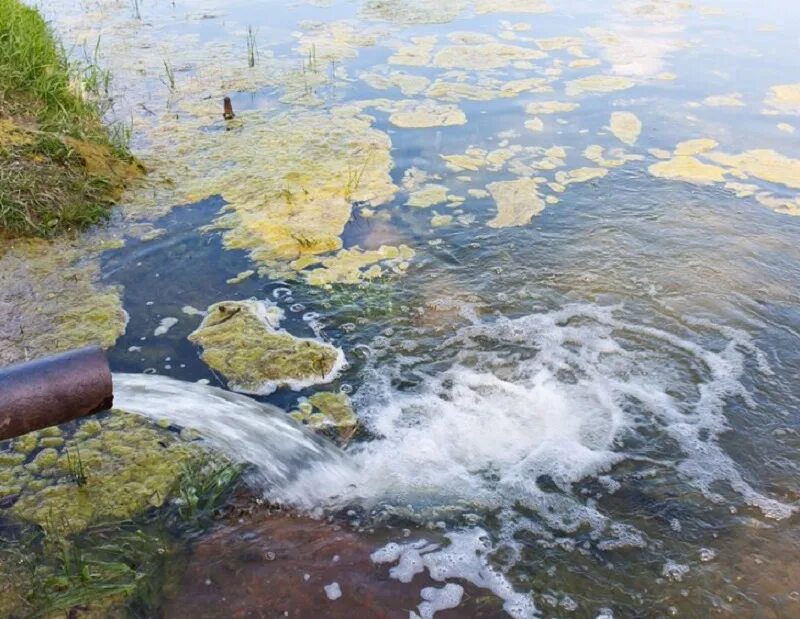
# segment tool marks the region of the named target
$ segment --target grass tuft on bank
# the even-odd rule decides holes
[[[70,62],[65,52],[40,14],[17,0],[0,0],[0,237],[40,236],[49,237],[85,228],[106,218],[125,186],[143,171],[130,155],[127,143],[128,132],[118,126],[109,127],[103,124],[102,118],[109,105],[108,89],[110,78],[93,60],[83,65]]]

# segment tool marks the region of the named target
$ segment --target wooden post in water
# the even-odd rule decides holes
[[[16,437],[38,429],[58,425],[74,419],[110,409],[113,404],[113,391],[112,378],[105,352],[98,347],[89,347],[25,363],[0,370],[0,440]]]
[[[223,116],[225,120],[232,120],[235,116],[233,109],[232,103],[230,97],[225,96],[223,104],[224,104],[224,111]]]

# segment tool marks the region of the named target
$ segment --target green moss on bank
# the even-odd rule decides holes
[[[123,131],[102,125],[102,116],[108,101],[107,90],[109,75],[92,65],[82,68],[71,64],[40,14],[17,0],[0,0],[0,237],[38,236],[49,237],[71,230],[79,230],[105,219],[111,206],[131,180],[142,173],[141,167],[129,154]]]

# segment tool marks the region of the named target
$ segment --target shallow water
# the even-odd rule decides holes
[[[800,505],[800,310],[800,188],[800,102],[775,101],[771,87],[800,82],[797,63],[800,5],[784,0],[730,2],[717,6],[664,1],[536,2],[143,2],[138,20],[127,3],[57,1],[43,8],[67,42],[92,46],[100,35],[100,59],[114,72],[117,117],[133,119],[133,147],[156,176],[170,177],[147,196],[132,195],[128,213],[143,213],[166,232],[152,241],[130,232],[125,247],[103,254],[103,283],[122,285],[128,329],[110,353],[115,372],[154,374],[226,387],[186,338],[202,320],[182,309],[253,297],[274,302],[287,313],[283,326],[296,336],[324,338],[344,350],[350,365],[325,389],[349,391],[363,427],[343,453],[285,421],[252,425],[265,414],[240,399],[237,419],[208,403],[208,388],[142,379],[158,395],[149,416],[196,427],[226,452],[255,465],[265,497],[315,515],[355,513],[391,543],[372,558],[399,566],[393,577],[424,570],[437,581],[472,583],[502,598],[511,616],[796,616],[800,611],[797,510]],[[407,244],[417,252],[406,269],[384,264],[380,279],[320,288],[265,241],[237,244],[236,230],[207,229],[223,209],[265,222],[282,217],[270,168],[353,179],[353,161],[325,163],[280,158],[298,145],[264,137],[284,116],[322,144],[312,125],[356,102],[369,115],[367,143],[391,140],[389,176],[371,168],[341,223],[324,228],[348,248]],[[410,128],[391,101],[428,99],[463,110],[465,122]],[[703,138],[717,143],[692,155],[725,178],[665,178],[658,162],[672,161],[679,143]],[[495,182],[536,177],[509,218],[499,217]],[[396,539],[394,526],[434,530],[452,541],[446,548]],[[446,186],[448,197],[429,207],[408,206],[409,194],[429,183]],[[732,162],[721,155],[772,149],[796,164]],[[399,71],[430,80],[421,90],[376,89]],[[632,112],[642,125],[639,136],[611,131],[612,112]],[[283,390],[259,399],[288,410],[315,390]],[[320,235],[319,218],[339,219],[341,204],[318,199],[322,209],[302,225]],[[551,91],[498,94],[508,82],[536,77]],[[220,116],[222,96],[230,94],[242,125],[226,128]],[[528,105],[552,101],[578,103],[577,109],[549,114]],[[255,31],[260,56],[249,69],[245,42],[248,25]],[[579,92],[594,74],[616,78],[597,91]],[[442,157],[465,154],[471,146],[473,170]],[[590,167],[591,181],[571,183],[568,172]],[[260,273],[234,285],[226,282],[242,271],[261,268]],[[176,87],[165,84],[164,62],[176,68]],[[154,335],[163,318],[179,319],[165,334]],[[461,97],[457,85],[474,87],[479,101]],[[125,408],[148,408],[150,399],[128,400]],[[418,37],[438,37],[430,55]],[[499,54],[486,43],[517,46]],[[163,403],[182,394],[187,404]]]

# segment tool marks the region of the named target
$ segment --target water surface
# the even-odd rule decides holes
[[[502,598],[511,616],[795,616],[800,613],[800,574],[797,573],[800,422],[800,98],[787,102],[769,89],[799,82],[797,29],[800,7],[786,0],[720,4],[620,1],[395,2],[141,2],[139,18],[125,2],[50,2],[44,9],[68,42],[91,45],[100,37],[100,59],[113,70],[117,91],[114,113],[133,122],[133,146],[157,176],[170,177],[149,195],[131,198],[130,212],[143,213],[164,233],[153,241],[130,235],[125,247],[103,256],[103,281],[124,285],[127,332],[110,353],[116,371],[156,374],[226,387],[185,338],[201,321],[181,311],[186,305],[202,310],[219,301],[258,298],[277,303],[287,312],[284,325],[293,335],[319,336],[343,348],[350,365],[327,389],[350,391],[363,427],[357,439],[333,462],[308,467],[281,484],[272,477],[262,488],[267,497],[312,514],[360,513],[372,527],[429,527],[450,546],[389,546],[373,560],[412,565],[452,583],[468,581]],[[308,235],[322,234],[321,219],[341,217],[341,202],[324,196],[313,178],[352,178],[356,165],[346,157],[327,161],[324,124],[339,114],[369,146],[360,154],[366,170],[388,148],[388,178],[369,168],[339,227],[324,224],[344,248],[367,251],[404,244],[416,251],[403,269],[382,262],[382,277],[318,287],[309,272],[276,253],[273,241],[236,236],[245,224],[221,221],[220,212],[251,218],[251,226],[284,218],[278,191],[296,191],[290,176],[271,179],[269,169],[311,170]],[[426,208],[406,204],[429,184],[446,187],[445,196]],[[260,398],[288,410],[314,390],[284,391]],[[502,216],[501,184],[532,178]],[[241,124],[227,126],[221,118],[221,96],[231,96]],[[613,130],[615,112],[641,124],[632,134]],[[433,115],[397,117],[420,104],[437,106]],[[248,67],[247,27],[259,48],[253,67]],[[166,316],[180,319],[164,336],[153,335]],[[568,111],[544,112],[546,102],[579,105]],[[236,285],[227,281],[248,268],[260,272]],[[302,138],[321,145],[304,160]],[[508,95],[510,81],[539,79]],[[472,164],[446,156],[470,154]]]

